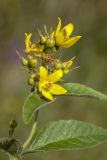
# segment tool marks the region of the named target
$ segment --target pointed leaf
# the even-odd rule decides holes
[[[96,98],[102,100],[106,100],[107,102],[107,95],[104,94],[91,88],[87,87],[87,86],[76,83],[66,83],[62,85],[64,86],[63,87],[68,91],[66,95],[80,96],[87,97]]]
[[[59,120],[61,121],[57,121],[49,122],[38,130],[36,132],[34,138],[30,147],[27,151],[27,153],[29,152],[46,151],[53,150],[78,149],[89,147],[100,143],[106,140],[107,140],[107,129],[104,129],[88,123],[74,120]]]
[[[36,91],[35,91],[30,94],[29,95],[25,101],[23,106],[23,110],[22,114],[24,123],[27,124],[31,121],[33,114],[38,110],[42,108],[48,104],[52,102],[53,101],[50,101],[44,100],[40,98],[39,93],[38,95]]]

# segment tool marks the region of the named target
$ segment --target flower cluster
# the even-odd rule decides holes
[[[55,55],[60,48],[66,48],[70,47],[78,41],[81,37],[82,36],[75,36],[70,38],[70,36],[73,31],[73,24],[69,23],[69,24],[62,28],[61,27],[61,20],[62,19],[58,18],[58,23],[56,28],[53,32],[51,29],[50,33],[47,32],[46,25],[45,28],[45,34],[42,34],[39,30],[39,39],[37,42],[33,42],[31,41],[32,33],[29,34],[25,33],[25,50],[24,50],[27,56],[27,58],[22,57],[18,52],[17,52],[23,65],[27,68],[29,72],[28,83],[30,85],[34,88],[36,88],[38,93],[40,94],[45,98],[49,100],[53,100],[53,95],[59,95],[66,94],[67,90],[66,90],[61,86],[58,84],[56,84],[56,82],[60,82],[63,75],[69,73],[72,68],[73,60],[75,58],[73,58],[66,62],[62,62],[61,59],[55,57],[57,56]]]

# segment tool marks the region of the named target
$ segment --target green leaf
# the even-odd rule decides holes
[[[107,140],[107,130],[96,126],[88,123],[74,120],[61,120],[59,121],[49,122],[38,130],[36,132],[31,144],[29,148],[25,153],[31,152],[44,151],[54,150],[77,149],[85,148],[90,147],[94,145],[98,144],[106,140]]]
[[[15,139],[7,138],[8,137],[4,138],[0,138],[0,148],[6,151],[7,152],[12,155],[17,156],[21,153],[22,149],[22,148],[19,142]]]
[[[25,124],[28,124],[31,120],[33,116],[34,113],[38,110],[44,107],[54,101],[49,101],[41,99],[39,95],[35,90],[34,92],[33,92],[30,94],[29,95],[25,101],[23,107],[23,113],[22,111],[23,116],[23,120]]]
[[[107,95],[104,94],[91,88],[87,87],[87,86],[76,83],[66,83],[62,85],[64,86],[63,87],[68,91],[66,95],[80,96],[87,97],[96,98],[102,100],[106,100],[107,102]]]

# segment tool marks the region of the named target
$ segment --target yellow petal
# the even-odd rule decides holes
[[[70,38],[70,39],[65,41],[61,46],[62,48],[66,48],[70,47],[76,43],[81,37],[82,36],[77,36]]]
[[[50,100],[53,100],[53,96],[51,94],[48,90],[42,89],[42,91],[41,92],[44,97]]]
[[[57,46],[61,46],[64,42],[65,41],[68,39],[73,30],[73,25],[71,24],[69,24],[65,26],[58,34],[55,38],[55,42]]]
[[[64,42],[66,39],[66,34],[63,33],[65,32],[59,32],[58,36],[55,38],[55,42],[56,46],[61,46]]]
[[[50,81],[54,83],[60,80],[63,75],[63,71],[60,69],[56,71],[55,71],[51,74],[48,76],[47,81]]]
[[[63,28],[62,29],[60,32],[63,32],[61,33],[65,34],[66,37],[69,37],[73,31],[73,23],[72,25],[71,23],[67,25]]]
[[[39,79],[40,82],[44,82],[46,80],[47,76],[47,71],[42,65],[40,68],[40,74],[39,72],[40,76]]]
[[[55,38],[57,36],[61,28],[61,20],[58,16],[58,23],[57,27],[55,31]]]
[[[39,50],[41,49],[36,48],[36,44],[32,44],[30,38],[31,40],[32,33],[29,34],[25,33],[25,47],[26,45],[25,52],[28,53],[33,53],[41,51]]]
[[[53,84],[49,90],[52,94],[57,95],[58,95],[64,94],[68,91],[64,89],[64,88],[57,84]]]

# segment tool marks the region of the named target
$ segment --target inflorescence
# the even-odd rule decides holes
[[[69,73],[72,68],[72,66],[74,58],[70,59],[69,61],[63,62],[62,62],[60,58],[55,58],[55,54],[57,53],[60,48],[66,48],[70,47],[78,41],[81,37],[82,36],[75,36],[70,38],[70,36],[73,31],[73,24],[69,23],[69,24],[62,28],[61,27],[61,20],[62,19],[58,18],[58,24],[55,30],[48,33],[46,27],[45,28],[45,32],[44,36],[39,30],[39,41],[37,42],[32,43],[31,41],[32,33],[29,34],[25,33],[25,52],[27,56],[27,58],[25,58],[18,53],[18,50],[17,52],[24,67],[25,66],[28,70],[29,71],[28,84],[30,85],[34,88],[36,88],[38,92],[39,93],[44,97],[49,100],[53,100],[53,95],[59,95],[66,94],[67,90],[66,90],[61,86],[58,84],[55,83],[59,81],[60,81],[64,74],[65,74]]]

